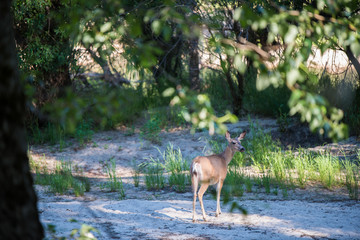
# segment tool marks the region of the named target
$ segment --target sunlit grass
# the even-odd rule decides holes
[[[39,162],[35,162],[30,156],[30,166],[31,170],[35,173],[34,180],[35,178],[35,184],[49,186],[49,191],[56,194],[73,194],[78,197],[79,196],[83,196],[86,191],[87,193],[90,189],[90,184],[89,179],[83,176],[83,172],[80,168],[76,168],[77,176],[73,176],[73,167],[71,161],[62,161],[56,164],[55,168],[52,172],[48,168],[45,161],[45,154]]]
[[[107,188],[112,192],[118,192],[119,194],[120,199],[124,199],[126,195],[125,194],[124,186],[123,185],[122,178],[116,174],[116,162],[114,158],[113,157],[109,159],[104,163],[104,170],[108,176],[110,178],[109,179],[103,186],[103,187]]]
[[[359,178],[359,166],[346,159],[343,162],[336,157],[327,152],[318,153],[299,148],[294,150],[282,149],[279,144],[271,139],[271,135],[267,133],[256,124],[249,119],[250,123],[250,133],[243,142],[246,152],[235,155],[233,160],[230,165],[227,178],[225,182],[226,188],[231,190],[234,195],[241,196],[244,191],[249,192],[253,192],[257,188],[262,188],[255,191],[277,194],[280,192],[285,198],[290,194],[289,190],[296,188],[305,188],[317,185],[330,190],[337,188],[347,188],[350,198],[354,199],[358,199]],[[214,152],[220,152],[224,146],[214,141],[209,141]],[[243,174],[238,174],[244,166],[250,167],[254,173],[251,177]],[[237,185],[240,190],[234,192],[233,185]],[[237,172],[233,171],[237,168]]]

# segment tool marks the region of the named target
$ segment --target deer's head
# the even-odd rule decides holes
[[[227,140],[229,143],[230,148],[234,151],[238,151],[243,152],[245,151],[245,149],[241,144],[241,140],[245,137],[246,133],[246,131],[243,131],[238,138],[232,138],[230,137],[230,133],[227,131],[225,136]]]

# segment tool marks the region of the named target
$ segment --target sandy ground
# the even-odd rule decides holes
[[[209,218],[207,223],[202,221],[199,203],[197,203],[197,222],[192,223],[192,192],[178,193],[167,190],[156,192],[149,192],[142,186],[134,188],[132,177],[134,164],[146,162],[149,157],[161,158],[159,151],[164,151],[170,142],[176,148],[180,148],[184,157],[190,161],[194,156],[211,153],[207,140],[207,132],[202,132],[191,135],[189,130],[175,130],[161,133],[163,145],[157,146],[140,139],[137,132],[131,136],[126,136],[126,131],[119,130],[98,133],[93,136],[92,142],[80,148],[74,139],[61,153],[58,146],[31,146],[31,156],[37,162],[46,162],[51,170],[58,161],[71,161],[73,165],[83,168],[85,176],[91,178],[92,184],[91,191],[86,193],[83,197],[65,196],[50,194],[45,187],[36,186],[39,199],[39,209],[42,223],[46,226],[51,224],[56,226],[57,236],[69,236],[72,229],[80,227],[81,223],[89,224],[100,231],[94,235],[99,239],[296,239],[300,238],[311,239],[360,239],[360,204],[354,200],[350,200],[343,190],[330,191],[315,187],[304,189],[289,190],[288,196],[276,195],[267,195],[257,192],[244,194],[244,196],[235,200],[248,211],[248,215],[244,216],[239,212],[230,212],[229,205],[222,206],[222,213],[219,217],[215,217],[216,202],[208,190],[205,198],[204,205]],[[103,170],[103,162],[113,157],[117,164],[117,174],[123,178],[126,196],[125,200],[119,200],[119,193],[111,193],[99,187],[99,183],[105,181],[106,176]],[[239,132],[248,127],[248,121],[242,121],[234,125],[229,125],[229,130]],[[276,130],[276,120],[264,119],[258,122],[267,129]],[[359,144],[354,138],[351,143],[347,142],[345,146]],[[79,222],[69,222],[74,218]]]

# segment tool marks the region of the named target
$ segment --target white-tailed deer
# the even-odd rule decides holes
[[[244,152],[245,148],[242,146],[240,141],[245,137],[246,133],[244,130],[237,139],[232,139],[228,130],[225,136],[229,144],[225,150],[221,154],[217,154],[209,156],[199,156],[193,159],[190,169],[191,178],[193,191],[193,222],[195,222],[195,208],[196,200],[197,196],[198,196],[201,207],[202,212],[204,221],[207,221],[206,216],[203,204],[203,195],[209,186],[212,185],[217,184],[216,190],[217,192],[217,199],[216,218],[221,214],[220,205],[220,195],[223,184],[227,174],[227,167],[234,155],[236,151]],[[197,193],[199,182],[202,185]]]

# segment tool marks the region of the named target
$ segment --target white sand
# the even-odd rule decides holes
[[[132,162],[141,163],[151,156],[160,158],[160,153],[154,146],[146,141],[140,140],[138,132],[131,136],[125,136],[125,131],[111,131],[94,134],[93,141],[97,146],[92,143],[83,148],[77,148],[75,142],[69,146],[62,152],[58,152],[58,147],[44,146],[31,146],[31,152],[33,160],[47,162],[52,169],[58,161],[72,161],[73,165],[84,167],[85,176],[92,178],[92,190],[83,197],[63,196],[56,196],[47,192],[44,187],[36,186],[39,198],[39,209],[43,225],[52,224],[56,226],[58,236],[69,236],[72,229],[79,228],[81,223],[86,223],[98,229],[100,233],[94,235],[99,239],[295,239],[299,238],[316,239],[360,239],[360,203],[347,198],[343,191],[328,191],[321,189],[289,190],[288,197],[269,195],[258,193],[245,193],[242,198],[237,199],[238,203],[247,209],[249,214],[245,216],[238,212],[230,213],[229,206],[222,206],[222,214],[216,218],[215,213],[216,203],[208,190],[204,203],[206,211],[209,216],[207,223],[202,221],[199,203],[197,203],[197,223],[192,223],[192,194],[188,192],[183,194],[169,191],[151,192],[146,191],[144,187],[134,188],[132,181]],[[169,141],[176,148],[180,148],[184,157],[190,161],[193,157],[211,151],[206,143],[206,132],[191,135],[187,129],[161,133],[163,140],[162,146],[158,146],[161,152],[165,150]],[[97,186],[106,176],[102,170],[102,162],[112,157],[115,159],[117,164],[117,174],[123,178],[126,195],[126,200],[119,200],[118,193],[109,193]],[[245,121],[229,127],[234,131],[240,131],[248,126]],[[276,128],[274,119],[259,122],[269,128]],[[75,219],[79,222],[69,222],[69,219]]]

